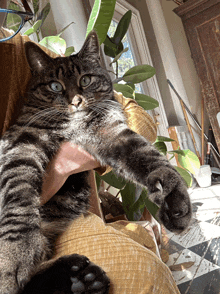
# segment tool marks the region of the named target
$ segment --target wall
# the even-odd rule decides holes
[[[51,10],[42,29],[42,35],[44,36],[53,35],[62,30],[66,26],[72,22],[75,22],[71,26],[67,28],[61,37],[65,39],[67,44],[67,47],[71,46],[75,46],[75,51],[78,52],[84,42],[86,33],[87,21],[82,1],[78,0],[61,0],[63,1],[57,0],[51,0],[50,2],[51,6]]]
[[[179,67],[185,88],[190,103],[189,107],[192,113],[195,114],[199,122],[201,123],[201,90],[198,77],[196,71],[193,60],[192,59],[190,50],[185,33],[181,20],[173,11],[178,5],[171,1],[160,0],[166,22],[170,35],[176,57]],[[210,124],[208,117],[205,111],[205,128],[207,131]]]

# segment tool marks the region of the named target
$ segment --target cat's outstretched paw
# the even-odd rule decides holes
[[[167,229],[174,232],[179,233],[187,228],[191,220],[192,215],[192,211],[190,199],[188,194],[186,185],[180,175],[174,170],[170,168],[166,167],[162,167],[159,169],[154,171],[149,175],[147,185],[150,193],[149,198],[160,207],[158,214],[159,218],[164,225]]]
[[[88,257],[76,254],[71,255],[62,257],[57,260],[47,269],[38,274],[34,277],[32,279],[25,288],[22,294],[88,294],[107,294],[110,286],[110,281],[105,272],[101,268],[89,261]]]

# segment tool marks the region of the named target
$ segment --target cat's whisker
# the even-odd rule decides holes
[[[107,105],[103,105],[103,106],[99,104],[93,104],[95,105],[91,105],[90,108],[90,109],[99,112],[97,113],[102,113],[102,111],[110,111],[115,109],[111,106]]]
[[[56,109],[51,107],[52,108],[49,108],[41,110],[32,116],[31,115],[30,120],[23,126],[29,126],[40,118],[44,118],[45,122],[53,113],[54,115],[57,111]],[[46,115],[48,116],[45,116]]]

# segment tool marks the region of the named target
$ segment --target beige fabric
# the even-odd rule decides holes
[[[126,234],[115,229],[111,225],[106,226],[100,218],[90,213],[88,216],[77,219],[59,239],[56,246],[56,257],[68,254],[76,253],[85,255],[92,261],[103,268],[107,273],[111,281],[110,294],[175,294],[179,293],[178,289],[175,283],[169,268],[148,248],[152,249],[155,245],[147,232],[142,228],[145,232],[138,236],[133,229],[130,237],[127,230]],[[140,241],[140,244],[135,241]]]

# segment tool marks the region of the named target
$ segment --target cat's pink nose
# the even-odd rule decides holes
[[[82,99],[80,96],[77,95],[75,96],[74,97],[72,100],[71,104],[75,106],[75,107],[79,107],[83,100]]]

